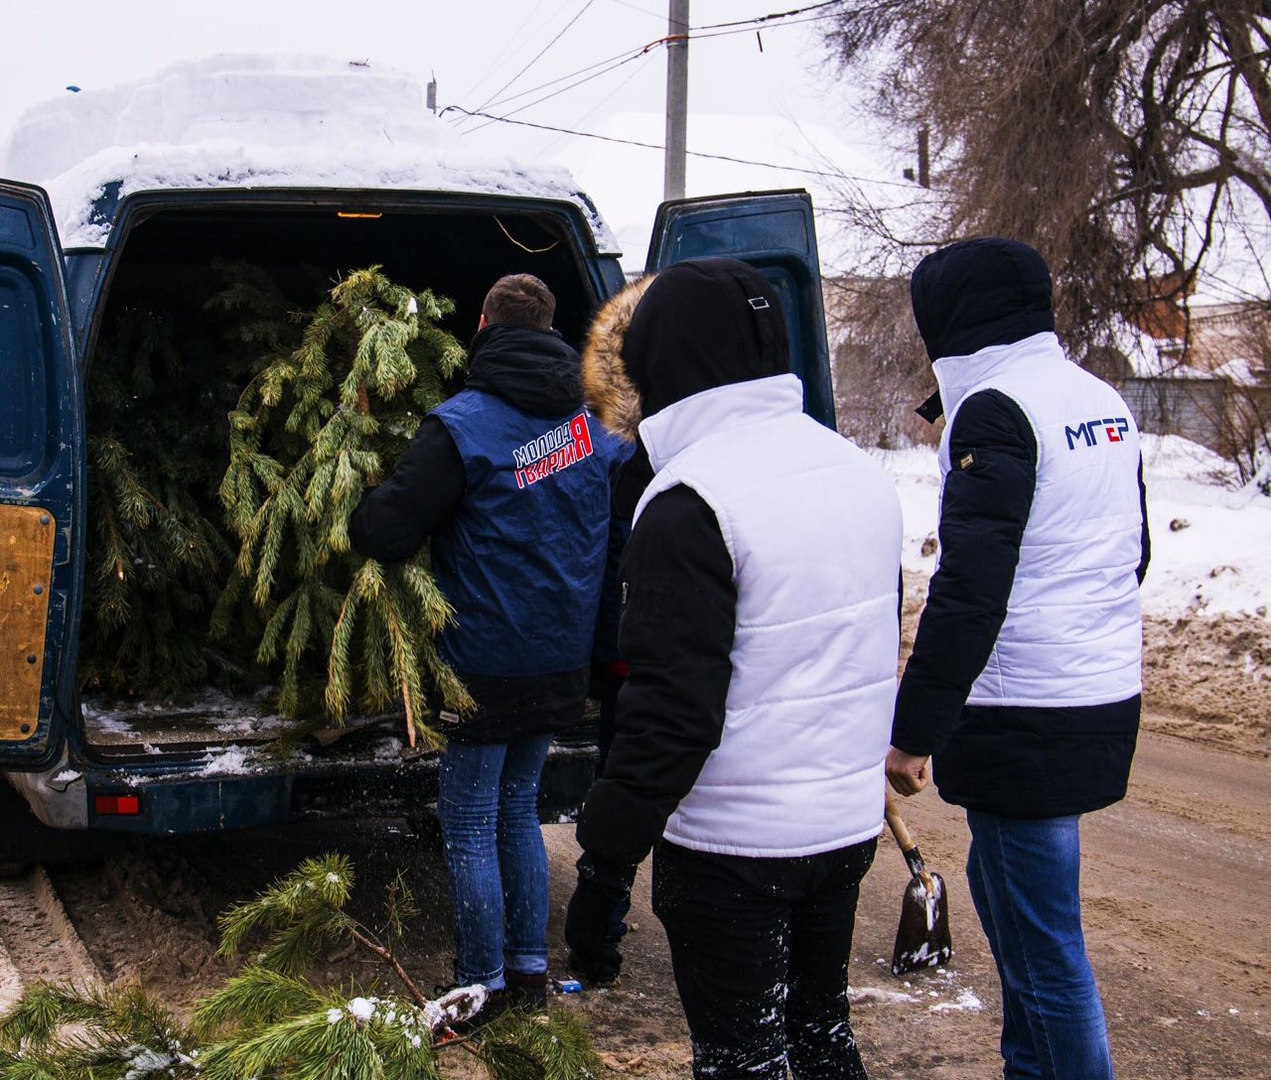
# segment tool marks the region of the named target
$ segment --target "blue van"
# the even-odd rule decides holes
[[[89,521],[87,444],[94,432],[85,401],[103,326],[112,308],[138,303],[178,318],[208,295],[214,263],[247,258],[283,272],[303,264],[327,275],[379,263],[393,280],[421,283],[456,302],[455,334],[470,334],[486,287],[504,272],[530,272],[549,282],[558,299],[557,329],[580,346],[592,315],[625,281],[615,244],[591,203],[563,174],[449,164],[368,170],[357,143],[337,140],[318,170],[283,168],[289,145],[309,152],[307,123],[294,97],[272,95],[271,132],[283,131],[259,157],[222,137],[256,116],[248,105],[261,73],[201,72],[192,93],[159,95],[215,114],[218,139],[206,140],[189,123],[159,151],[152,140],[130,149],[99,103],[71,100],[36,118],[40,144],[62,155],[57,176],[0,180],[0,770],[8,781],[0,830],[0,864],[93,855],[129,833],[180,835],[282,823],[313,815],[364,817],[409,812],[435,799],[435,757],[401,753],[402,717],[363,718],[331,745],[305,741],[280,756],[267,686],[244,700],[216,693],[177,700],[105,700],[83,687],[79,667]],[[726,254],[746,259],[766,273],[783,301],[808,414],[835,426],[812,204],[804,191],[775,191],[676,201],[659,207],[647,260],[648,272],[691,257]],[[544,776],[541,811],[544,821],[570,815],[591,783],[595,731],[577,730],[555,746]],[[83,160],[65,161],[66,147],[87,133],[98,141]],[[157,97],[136,94],[127,104],[134,116]],[[412,108],[431,124],[417,88],[409,88]],[[273,72],[275,89],[289,73]]]

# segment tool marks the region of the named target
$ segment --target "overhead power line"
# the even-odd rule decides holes
[[[503,69],[505,59],[510,60],[510,54],[522,43],[524,30],[535,18],[546,0],[535,0],[534,5],[525,13],[523,21],[509,36],[497,53],[492,55],[488,51],[485,55],[486,68],[479,78],[469,86],[462,96],[467,97],[475,96],[479,88],[498,76]]]
[[[612,0],[612,2],[643,14],[660,21],[665,19],[665,12],[652,11],[628,0]]]
[[[766,168],[812,176],[819,176],[861,183],[900,187],[912,190],[915,185],[906,182],[882,180],[851,175],[837,170],[818,170],[737,157],[689,150],[688,156]],[[441,109],[441,114],[453,111],[469,116],[481,117],[490,122],[499,122],[562,134],[654,150],[661,152],[665,150],[664,145],[647,142],[574,130],[566,128],[468,110],[456,105],[451,105]]]
[[[788,18],[831,7],[841,6],[846,0],[825,0],[825,2],[815,4],[779,13],[773,13],[744,20],[713,24],[690,28],[690,34],[702,31],[737,27],[746,29],[769,22]]]
[[[509,96],[498,101],[485,103],[478,107],[484,109],[501,107],[538,92],[583,75],[589,76],[562,88],[559,93],[601,76],[645,55],[659,43],[654,43],[629,50],[588,66]],[[537,100],[547,100],[552,94]]]
[[[672,37],[664,36],[556,78],[498,100],[492,100],[493,94],[478,106],[478,110],[498,108],[570,80],[576,80],[550,94],[520,106],[509,115],[515,114],[610,72],[672,41]],[[716,37],[749,32],[756,27],[771,23],[782,26],[795,25],[826,17],[820,14],[800,20],[794,17],[841,5],[845,0],[830,0],[826,2],[738,21],[706,25],[689,29],[689,37]],[[542,56],[545,49],[511,80],[504,84],[503,90]],[[486,125],[480,125],[463,133],[475,131]]]
[[[496,97],[514,83],[540,59],[545,55],[558,40],[564,35],[593,4],[595,0],[586,0],[582,7],[551,39],[538,53],[515,74],[489,96],[478,108],[487,108]]]
[[[643,63],[638,65],[622,80],[607,93],[588,108],[586,112],[574,119],[573,126],[575,128],[584,123],[599,111],[615,96],[643,71]],[[543,149],[543,153],[548,153],[563,140],[563,136],[550,141]],[[647,55],[643,59],[646,63],[649,57]]]
[[[602,75],[610,72],[645,55],[643,51],[628,56],[612,64],[604,70],[580,79],[517,107],[504,116],[497,116],[477,110],[471,111],[455,106],[451,107],[470,116],[478,115],[488,117],[487,122],[461,131],[461,134],[470,134],[480,130],[492,122],[505,119],[509,116],[526,110],[569,91]]]
[[[707,28],[699,28],[695,30],[690,30],[689,39],[698,41],[720,37],[756,33],[765,28],[751,25],[737,27],[714,30]],[[772,29],[779,29],[819,21],[827,17],[826,15],[811,15],[804,18],[793,18],[784,22],[773,24]]]

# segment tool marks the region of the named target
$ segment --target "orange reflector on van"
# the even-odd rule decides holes
[[[337,211],[337,217],[345,219],[378,219],[382,217],[382,212],[365,212]]]
[[[140,814],[140,800],[138,796],[132,795],[95,795],[94,800],[94,810],[97,815],[106,816],[134,816]]]

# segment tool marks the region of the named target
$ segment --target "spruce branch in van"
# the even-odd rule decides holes
[[[229,564],[233,549],[216,520],[212,469],[223,437],[210,425],[189,423],[198,397],[182,374],[190,360],[176,340],[171,321],[144,307],[127,304],[111,312],[103,327],[88,383],[88,500],[90,511],[89,557],[80,665],[81,685],[128,693],[167,692],[200,683],[207,676],[206,621],[217,594],[220,568]]]
[[[419,733],[433,746],[440,739],[425,723],[425,687],[435,686],[448,707],[466,712],[472,700],[435,650],[434,638],[453,613],[432,579],[428,546],[403,565],[381,566],[351,552],[347,524],[366,484],[375,484],[408,446],[424,413],[441,402],[445,380],[460,371],[466,356],[459,342],[436,324],[454,309],[449,300],[398,286],[374,266],[345,276],[306,322],[298,348],[265,356],[230,416],[230,462],[219,491],[228,522],[241,545],[226,596],[245,595],[266,620],[257,651],[257,661],[279,669],[279,709],[292,718],[319,710],[340,723],[355,706],[376,713],[403,701],[411,745]]]

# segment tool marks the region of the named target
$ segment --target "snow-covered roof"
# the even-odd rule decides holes
[[[51,198],[64,247],[102,246],[110,225],[93,219],[92,206],[110,183],[118,183],[120,198],[142,191],[190,188],[297,188],[452,191],[523,196],[570,201],[582,208],[602,251],[617,251],[616,240],[568,171],[558,166],[526,163],[467,147],[426,108],[422,85],[410,74],[323,57],[221,55],[173,66],[134,83],[63,95],[32,107],[20,117],[0,155],[0,176],[45,186]]]
[[[1255,305],[1221,305],[1193,304],[1191,308],[1191,343],[1180,338],[1156,337],[1125,322],[1118,323],[1113,346],[1126,358],[1133,376],[1148,379],[1193,380],[1229,379],[1239,385],[1261,385],[1265,374],[1263,361],[1250,354],[1251,345],[1241,334],[1242,321],[1252,317]]]

